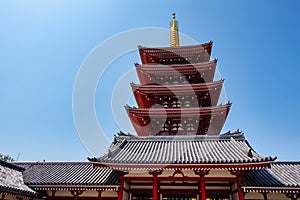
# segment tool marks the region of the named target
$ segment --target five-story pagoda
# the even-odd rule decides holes
[[[218,105],[219,98],[223,83],[223,80],[213,81],[217,60],[210,61],[212,46],[212,42],[199,45],[180,47],[178,35],[178,23],[175,19],[175,13],[173,13],[173,18],[170,24],[170,47],[166,48],[149,48],[139,46],[139,52],[142,64],[135,64],[136,69],[141,85],[131,84],[136,101],[139,108],[126,107],[127,112],[136,131],[139,136],[156,135],[219,135],[224,123],[230,108],[230,103],[223,105]]]
[[[243,182],[247,171],[260,169],[269,167],[276,158],[262,156],[254,151],[240,131],[220,134],[230,108],[230,102],[224,105],[218,103],[224,80],[213,80],[218,60],[211,60],[212,42],[189,46],[179,46],[178,23],[175,19],[174,13],[170,25],[170,47],[156,48],[138,47],[142,64],[134,64],[140,81],[140,85],[132,83],[131,85],[138,108],[126,106],[125,107],[138,136],[120,132],[104,155],[98,158],[89,159],[94,165],[106,168],[110,168],[117,171],[120,184],[118,191],[118,200],[199,200],[213,199],[215,200],[244,199]]]

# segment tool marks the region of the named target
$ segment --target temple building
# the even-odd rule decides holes
[[[130,83],[138,107],[126,105],[125,108],[137,135],[121,132],[116,135],[108,150],[100,157],[89,158],[89,162],[65,162],[13,163],[23,170],[24,183],[34,191],[35,196],[23,197],[34,199],[81,199],[126,200],[270,200],[300,199],[300,162],[275,162],[276,157],[266,156],[261,155],[253,149],[246,139],[244,133],[238,130],[231,132],[221,133],[222,129],[230,110],[231,102],[221,103],[220,96],[225,79],[214,80],[217,63],[216,59],[210,59],[213,45],[211,41],[203,44],[186,46],[180,46],[179,40],[178,23],[173,12],[170,24],[170,47],[150,47],[138,46],[141,63],[136,63],[135,67],[140,83]],[[8,191],[2,191],[0,182],[0,199],[7,199]]]

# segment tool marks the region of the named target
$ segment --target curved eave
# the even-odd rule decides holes
[[[182,76],[186,77],[189,76],[193,76],[193,75],[201,77],[204,81],[205,82],[212,82],[213,80],[216,68],[217,61],[210,61],[212,62],[202,63],[198,63],[193,65],[189,64],[183,65],[155,65],[157,64],[151,65],[136,65],[136,71],[138,75],[140,83],[144,85],[149,84],[156,84],[161,82],[159,79],[160,76],[176,76],[180,77]]]
[[[96,166],[110,168],[116,170],[154,170],[180,169],[193,170],[209,170],[213,169],[218,170],[255,170],[264,168],[268,168],[275,159],[271,158],[270,159],[265,161],[259,162],[254,162],[244,163],[240,162],[234,163],[218,163],[196,164],[166,164],[168,163],[163,164],[135,163],[110,163],[98,162],[92,163]]]
[[[141,60],[143,64],[152,63],[161,63],[165,64],[178,63],[187,63],[204,62],[209,61],[211,53],[212,47],[212,42],[211,42],[203,44],[187,46],[171,47],[164,47],[160,48],[158,47],[154,48],[150,48],[144,47],[139,46],[139,52]]]
[[[127,113],[133,116],[145,117],[149,116],[149,114],[153,117],[158,117],[168,115],[176,115],[174,116],[186,115],[193,116],[193,115],[197,116],[202,115],[211,115],[218,114],[221,112],[222,115],[225,111],[227,114],[230,109],[231,105],[230,103],[224,105],[212,107],[191,108],[185,108],[179,109],[181,108],[175,109],[152,109],[136,108],[132,108],[128,106],[126,106]]]
[[[252,192],[265,193],[283,193],[292,194],[296,194],[300,193],[300,187],[257,187],[247,186],[243,186],[243,191],[246,193]]]
[[[187,84],[183,85],[141,85],[131,84],[133,92],[140,92],[146,94],[154,94],[159,93],[164,94],[175,93],[173,94],[181,93],[185,94],[186,93],[192,94],[195,92],[201,92],[205,91],[216,90],[222,88],[223,83],[224,79],[221,80],[209,83],[191,84],[192,85]]]
[[[119,187],[119,185],[87,185],[80,184],[76,185],[31,185],[29,186],[37,190],[83,190],[81,189],[88,190],[106,191],[108,190],[113,191],[117,191]]]
[[[143,52],[156,51],[167,51],[178,52],[176,51],[183,52],[185,51],[190,52],[197,51],[205,49],[206,50],[210,53],[211,53],[211,49],[213,44],[213,41],[209,41],[209,42],[201,44],[191,45],[182,46],[170,47],[148,47],[138,46],[138,49]]]
[[[0,193],[2,192],[6,193],[10,193],[11,194],[20,196],[33,197],[36,195],[36,192],[32,190],[32,191],[23,190],[15,188],[8,187],[2,186],[0,186]]]
[[[190,64],[174,64],[170,65],[156,64],[141,64],[143,65],[136,64],[135,66],[138,71],[147,72],[154,72],[169,71],[167,72],[174,70],[180,71],[193,70],[202,70],[212,68],[214,67],[215,68],[217,64],[217,60],[215,59],[216,60],[206,62]]]

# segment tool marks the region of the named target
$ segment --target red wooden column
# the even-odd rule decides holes
[[[205,181],[204,176],[201,176],[200,179],[200,186],[201,196],[201,200],[206,200],[206,196]]]
[[[149,175],[150,173],[153,177],[153,200],[158,200],[158,195],[159,191],[158,186],[158,177],[157,179],[158,175],[159,175],[163,172],[161,171],[152,171],[154,172],[149,172]]]
[[[124,183],[124,172],[118,172],[118,177],[120,184],[120,186],[118,192],[118,200],[122,200],[123,198]]]
[[[237,180],[238,178],[237,183],[237,187],[239,198],[239,200],[244,200],[244,194],[241,187],[241,178],[238,177]]]
[[[157,174],[153,175],[153,200],[158,200],[158,187]]]
[[[239,170],[237,171],[232,171],[231,174],[236,175],[237,179],[237,190],[239,198],[239,200],[244,200],[244,193],[241,187],[241,183],[244,179],[245,171],[241,171]]]
[[[201,195],[201,200],[206,200],[206,195],[205,180],[205,175],[209,174],[209,171],[208,170],[206,171],[197,170],[193,172],[195,173],[195,174],[200,176],[199,191]]]

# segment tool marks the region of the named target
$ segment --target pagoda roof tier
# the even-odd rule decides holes
[[[132,169],[139,170],[144,170],[185,169],[197,170],[214,169],[243,170],[241,169],[257,169],[267,167],[277,158],[262,156],[255,152],[244,137],[242,133],[239,132],[235,133],[229,133],[218,136],[157,136],[139,137],[131,135],[126,135],[116,136],[114,141],[111,145],[106,153],[102,157],[88,159],[94,162],[95,165],[99,165],[103,167],[111,168],[119,170],[128,170]]]
[[[206,115],[210,115],[217,114],[225,112],[229,112],[231,106],[231,102],[227,104],[218,106],[210,107],[191,108],[187,108],[181,109],[180,108],[176,109],[159,109],[161,108],[156,109],[138,108],[127,106],[125,106],[126,109],[128,113],[136,116],[141,117],[149,116],[149,114],[154,117],[155,116],[160,117],[160,116],[164,117],[166,113],[171,116],[175,117],[183,115],[193,116]]]
[[[231,103],[227,103],[229,104],[212,107],[184,108],[165,109],[159,108],[152,109],[140,108],[134,108],[127,106],[126,107],[127,112],[134,127],[138,135],[142,136],[155,135],[218,135],[220,132],[224,124],[230,109]]]
[[[196,45],[183,46],[171,47],[154,47],[156,48],[138,46],[141,60],[143,64],[153,63],[168,64],[182,64],[193,63],[206,62],[210,60],[213,42],[211,40],[210,42],[202,44]]]
[[[149,108],[156,104],[160,104],[166,108],[171,107],[171,108],[178,107],[198,107],[200,106],[205,107],[212,106],[216,106],[218,102],[224,80],[221,80],[209,83],[177,85],[137,85],[133,83],[131,84],[134,95],[139,108]],[[175,102],[173,106],[171,102]]]
[[[172,80],[164,80],[167,78],[172,79],[176,84],[176,80],[178,83],[182,82],[191,83],[212,82],[213,80],[217,63],[217,58],[215,60],[203,63],[188,64],[178,65],[173,65],[151,64],[142,64],[144,65],[135,64],[140,83],[143,85],[150,84],[165,84],[165,81],[172,82]]]

